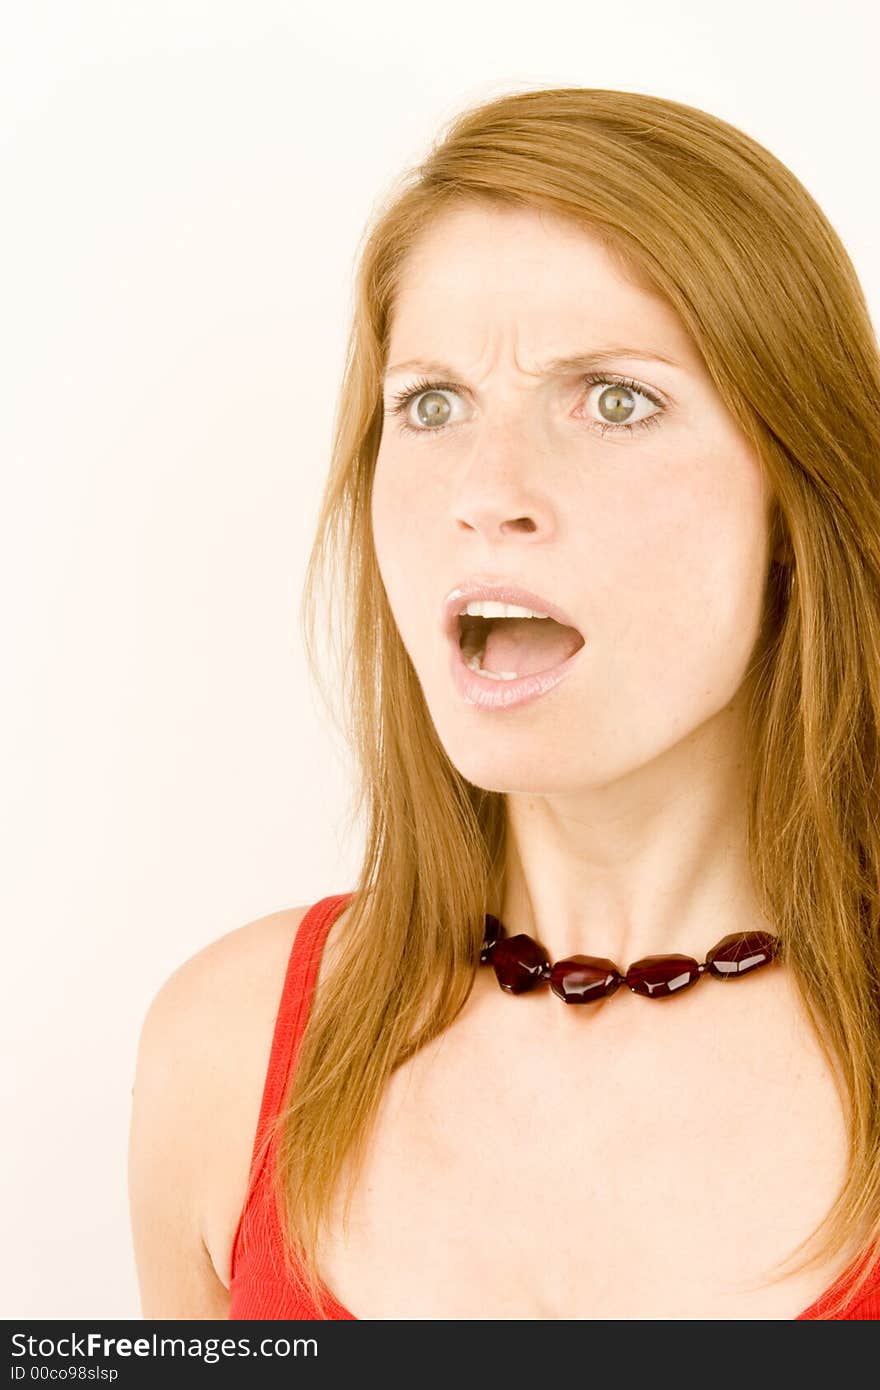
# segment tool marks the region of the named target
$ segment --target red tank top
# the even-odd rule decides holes
[[[260,1165],[257,1158],[270,1121],[277,1115],[287,1095],[300,1042],[305,1026],[324,941],[331,925],[352,898],[351,892],[325,897],[310,907],[300,922],[289,957],[275,1024],[267,1073],[252,1154],[248,1193],[236,1230],[232,1246],[229,1319],[321,1319],[317,1306],[297,1291],[284,1271],[282,1235],[271,1198],[269,1179],[276,1151],[274,1142]],[[839,1316],[848,1320],[880,1320],[880,1270],[868,1289]],[[330,1320],[357,1320],[356,1315],[347,1310],[326,1288]],[[797,1316],[797,1320],[827,1319],[821,1305],[830,1288]],[[842,1288],[854,1272],[858,1262],[839,1281]]]

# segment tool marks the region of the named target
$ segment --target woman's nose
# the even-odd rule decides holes
[[[551,538],[556,530],[556,509],[542,481],[541,450],[525,442],[520,430],[495,431],[491,439],[486,430],[467,465],[456,472],[449,501],[450,511],[457,531],[478,531],[488,542],[515,535],[527,535],[537,540]]]
[[[457,521],[460,528],[481,533],[490,539],[516,533],[536,533],[541,525],[534,515],[534,508],[527,513],[519,515],[510,515],[508,510],[490,502],[484,501],[461,506],[457,511]]]

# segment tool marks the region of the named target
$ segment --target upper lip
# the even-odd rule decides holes
[[[458,618],[470,601],[494,601],[522,606],[546,614],[562,625],[574,628],[583,637],[577,624],[571,616],[554,603],[534,592],[509,583],[496,584],[479,582],[463,582],[448,594],[442,605],[442,620],[445,633],[451,639],[458,639]]]

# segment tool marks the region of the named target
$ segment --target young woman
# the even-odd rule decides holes
[[[368,844],[356,888],[243,926],[186,961],[156,995],[143,1026],[134,1091],[129,1184],[145,1317],[628,1319],[868,1318],[880,1314],[880,361],[859,280],[833,228],[793,174],[747,135],[704,112],[652,96],[578,88],[514,93],[460,115],[380,209],[360,254],[354,319],[325,502],[306,587],[310,655],[319,620],[339,660],[333,682],[359,762]],[[315,582],[322,567],[343,577],[339,604],[317,611]]]

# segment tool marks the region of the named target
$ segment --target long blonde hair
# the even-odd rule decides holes
[[[782,543],[784,560],[770,562],[762,638],[754,654],[749,711],[749,855],[763,910],[784,941],[787,962],[846,1103],[850,1152],[845,1183],[823,1221],[775,1269],[806,1250],[797,1271],[846,1250],[855,1235],[869,1254],[853,1287],[856,1294],[880,1261],[880,823],[878,816],[880,695],[880,358],[863,292],[844,247],[821,210],[791,172],[749,136],[699,109],[657,97],[611,90],[565,88],[513,92],[461,113],[379,205],[359,249],[348,351],[334,426],[332,458],[303,595],[306,644],[318,688],[356,758],[358,783],[350,812],[368,827],[364,858],[351,901],[340,962],[328,975],[308,1019],[289,1096],[266,1142],[279,1138],[273,1185],[291,1278],[326,1311],[317,1260],[319,1234],[347,1162],[351,1162],[345,1216],[383,1089],[394,1070],[457,1019],[474,983],[485,912],[500,910],[505,830],[504,795],[471,785],[455,770],[440,743],[384,593],[372,542],[369,493],[383,425],[381,380],[401,263],[433,217],[461,201],[554,211],[600,239],[625,274],[667,297],[695,341],[726,407],[753,443],[776,493],[772,544]],[[316,632],[327,642],[325,658],[317,659]],[[844,1299],[826,1304],[833,1317]]]

